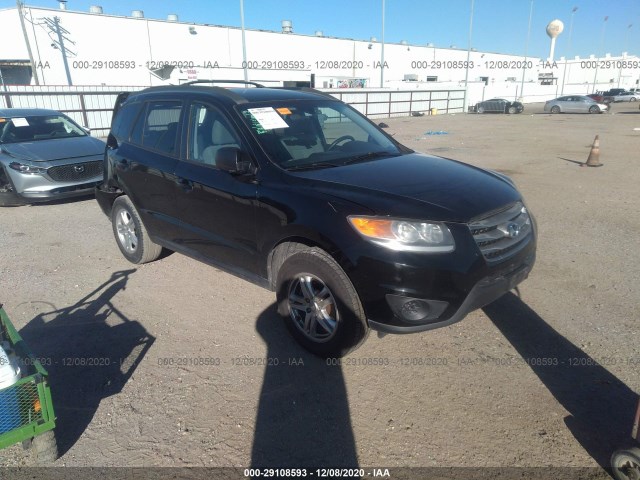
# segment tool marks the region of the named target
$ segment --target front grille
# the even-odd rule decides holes
[[[82,181],[98,176],[102,174],[103,162],[101,161],[91,161],[93,162],[88,162],[65,165],[52,167],[47,170],[47,172],[51,179],[55,181],[65,182]]]
[[[525,207],[520,201],[508,207],[485,217],[471,222],[469,228],[484,258],[490,263],[501,261],[513,255],[523,248],[530,241],[532,234],[532,228],[531,219]]]

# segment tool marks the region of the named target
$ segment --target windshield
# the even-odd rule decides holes
[[[343,165],[347,163],[397,155],[402,153],[396,145],[375,127],[344,104],[336,101],[312,100],[308,101],[284,101],[270,106],[258,105],[243,106],[241,112],[245,121],[273,162],[286,169],[317,168]]]
[[[11,143],[28,142],[58,138],[80,137],[87,135],[85,131],[66,117],[61,115],[43,115],[41,116],[15,117],[13,118],[0,118],[0,143]]]

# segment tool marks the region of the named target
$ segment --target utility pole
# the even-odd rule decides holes
[[[246,51],[245,28],[244,17],[244,0],[240,0],[240,12],[241,18],[242,40],[243,66],[244,76],[244,81],[247,82],[248,80],[247,62]]]
[[[36,85],[40,85],[39,79],[35,65],[31,48],[26,29],[22,8],[23,6],[21,0],[16,0],[17,7],[20,21],[23,33],[24,39],[27,49],[31,67],[32,75],[35,81]]]
[[[385,27],[385,0],[382,0],[382,24],[381,59],[381,68],[380,87],[384,89],[384,47],[385,39],[384,41]]]
[[[54,19],[54,23],[62,56],[68,83],[69,86],[73,85],[72,82],[68,62],[67,57],[67,53],[64,45],[64,41],[63,37],[59,23],[60,19],[56,16]]]

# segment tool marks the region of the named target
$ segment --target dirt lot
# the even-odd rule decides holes
[[[628,439],[640,387],[640,255],[638,251],[640,232],[640,112],[636,105],[615,105],[611,115],[547,115],[535,104],[519,115],[444,115],[384,120],[397,139],[414,149],[505,172],[516,180],[539,224],[538,261],[531,276],[520,289],[451,327],[409,336],[371,336],[365,345],[335,367],[304,352],[290,339],[275,312],[273,293],[176,253],[139,268],[128,263],[118,251],[109,224],[93,199],[0,209],[0,301],[33,350],[49,364],[58,419],[59,466],[334,466],[605,467],[612,450]],[[581,168],[596,134],[600,136],[602,168]],[[0,465],[21,465],[27,462],[20,446],[0,451]],[[607,477],[603,470],[593,469],[594,478]]]

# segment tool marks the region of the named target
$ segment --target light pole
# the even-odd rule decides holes
[[[629,24],[625,33],[624,52],[622,53],[628,54],[628,38],[630,30],[633,25],[634,24]],[[620,63],[618,79],[617,86],[619,89],[621,80],[622,74],[622,61],[618,63]]]
[[[578,9],[578,7],[574,7],[572,10],[570,23],[569,34],[569,46],[565,58],[565,64],[563,72],[563,76],[561,92],[561,97],[564,93],[564,90],[568,59],[569,54],[572,53],[572,33],[574,17],[575,13]]]
[[[523,92],[525,75],[527,62],[528,48],[530,36],[532,19],[533,7],[534,0],[530,0],[530,10],[528,24],[528,29],[526,42],[525,47],[525,58],[523,64],[523,69],[521,82],[520,95],[521,99],[524,100]]]
[[[467,58],[465,76],[465,93],[463,105],[463,112],[467,114],[468,106],[468,98],[469,92],[468,88],[469,66],[470,56],[472,41],[473,13],[474,15],[474,0],[471,0],[470,13],[469,34],[468,41]]]
[[[382,25],[381,48],[381,64],[380,66],[381,70],[380,79],[380,87],[384,89],[384,45],[385,41],[384,37],[385,33],[385,0],[382,0]]]
[[[246,53],[245,30],[244,19],[244,0],[240,0],[240,11],[241,19],[242,41],[243,62],[244,80],[246,83],[248,80],[247,62]]]
[[[604,55],[604,40],[606,28],[606,23],[609,17],[605,16],[604,18],[601,35],[600,50],[600,55]],[[596,62],[596,66],[594,78],[593,83],[593,92],[591,93],[596,93],[597,78],[599,63],[600,63],[597,58]]]

